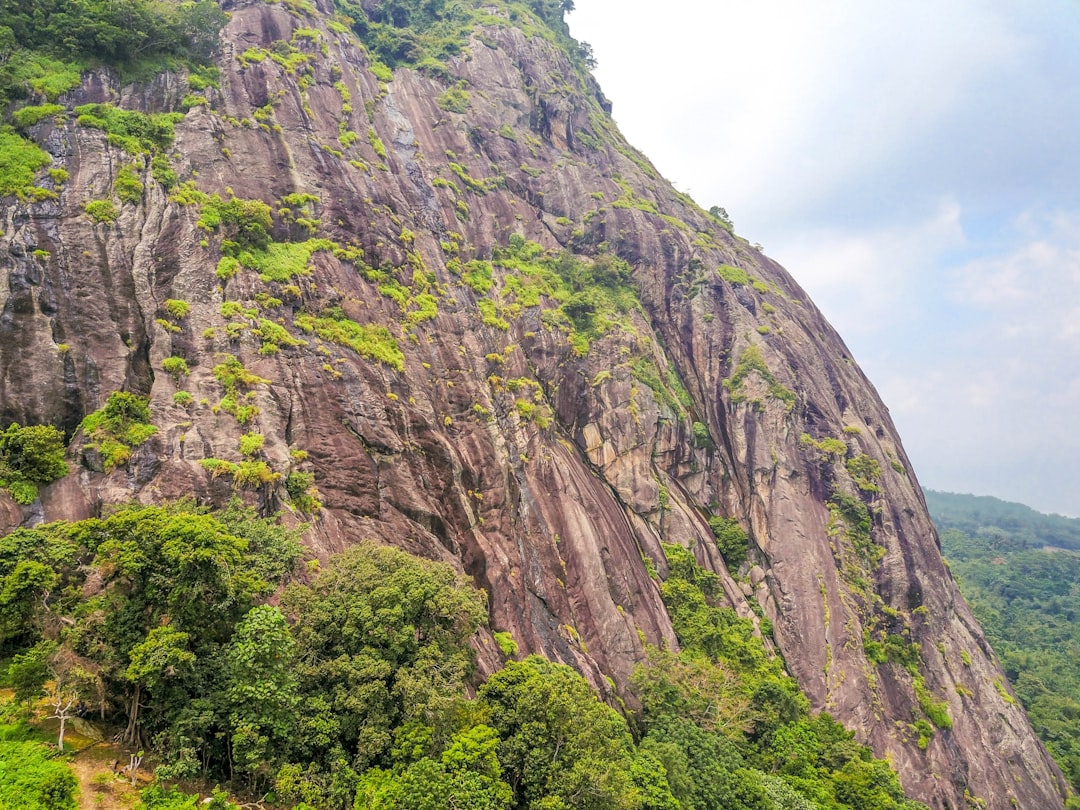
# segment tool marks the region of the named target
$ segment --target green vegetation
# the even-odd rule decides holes
[[[846,461],[845,465],[857,488],[865,492],[874,493],[879,493],[881,488],[877,485],[881,475],[881,467],[879,462],[871,457],[864,454],[858,454]]]
[[[69,471],[64,459],[66,442],[63,432],[50,425],[23,426],[13,423],[0,434],[0,488],[6,489],[16,502],[25,505],[33,503],[37,498],[39,486],[50,483],[67,475]]]
[[[124,166],[118,172],[114,185],[114,189],[121,202],[137,205],[142,199],[144,188],[137,171],[133,166]]]
[[[627,314],[640,307],[628,264],[616,257],[603,253],[590,261],[568,253],[545,252],[542,247],[515,234],[510,237],[507,247],[495,249],[491,262],[474,261],[465,266],[463,281],[478,292],[491,292],[494,287],[492,267],[503,270],[502,287],[493,297],[478,301],[485,323],[503,329],[527,307],[539,307],[544,297],[555,307],[545,310],[543,317],[546,325],[564,332],[574,353],[582,356],[588,353],[591,342],[617,328],[633,331]]]
[[[119,216],[119,212],[114,204],[111,200],[93,200],[85,204],[85,211],[92,221],[99,224],[110,224],[115,222]]]
[[[52,101],[80,84],[82,71],[90,64],[99,63],[118,68],[124,80],[145,77],[182,63],[193,66],[207,60],[217,45],[219,32],[226,18],[218,3],[208,0],[180,3],[149,0],[126,0],[122,3],[98,0],[0,0],[0,109],[33,95]],[[14,111],[13,118],[20,129],[31,126],[45,116],[55,114],[47,105],[35,105],[35,112]]]
[[[238,506],[214,515],[186,503],[168,507],[126,507],[105,518],[20,529],[0,541],[0,578],[10,596],[0,613],[0,640],[28,650],[43,650],[50,690],[61,689],[120,727],[124,741],[150,740],[163,759],[163,775],[198,774],[207,755],[224,764],[230,747],[237,756],[239,740],[254,720],[251,695],[245,704],[242,692],[250,683],[267,690],[272,674],[257,667],[284,652],[266,615],[277,610],[259,605],[292,570],[300,551],[297,535]],[[270,696],[261,695],[264,716],[275,709]],[[269,658],[250,648],[255,642],[268,644]],[[93,589],[82,588],[93,577]]]
[[[81,426],[87,440],[87,447],[95,450],[100,454],[103,468],[107,472],[128,462],[133,448],[142,445],[158,431],[151,423],[147,399],[125,392],[115,392],[110,394],[104,407],[86,416]]]
[[[166,373],[173,377],[175,381],[179,382],[180,378],[191,373],[187,363],[182,357],[172,356],[162,360],[162,370]]]
[[[76,810],[77,779],[65,763],[60,759],[23,724],[11,725],[0,725],[0,807],[20,808],[24,810]]]
[[[442,93],[437,100],[438,106],[445,111],[463,114],[468,110],[470,97],[468,92],[465,88],[464,83],[460,82],[458,84]]]
[[[269,242],[261,248],[241,252],[238,257],[239,264],[259,273],[264,282],[275,281],[285,283],[298,276],[311,275],[310,263],[312,255],[319,251],[332,251],[336,246],[327,239],[311,239],[303,242]]]
[[[447,566],[365,542],[336,557],[305,584],[288,581],[300,554],[297,535],[236,505],[216,514],[183,503],[166,507],[125,507],[106,518],[21,529],[0,540],[0,643],[20,653],[9,676],[30,697],[53,681],[90,704],[127,741],[148,740],[161,778],[229,781],[232,791],[258,797],[272,791],[278,806],[583,810],[812,809],[915,810],[899,790],[894,774],[826,715],[811,718],[794,683],[753,632],[753,624],[716,605],[720,580],[699,568],[688,551],[667,547],[671,573],[661,590],[684,651],[653,650],[632,679],[643,710],[633,723],[604,703],[574,669],[533,656],[511,662],[479,684],[469,640],[486,622],[485,596]],[[198,799],[156,785],[141,794],[145,808],[193,809]],[[17,771],[45,776],[44,748],[36,747],[34,763]],[[508,633],[494,634],[505,657],[517,655],[516,645]],[[54,778],[61,788],[74,784],[60,769]],[[278,608],[265,603],[275,590],[281,595]],[[228,808],[222,793],[209,806]]]
[[[296,316],[295,323],[300,330],[318,335],[321,339],[349,347],[359,354],[382,363],[398,371],[404,371],[404,356],[399,347],[397,342],[386,328],[375,324],[361,325],[349,319],[337,310],[329,310],[321,316],[302,314]]]
[[[973,536],[985,527],[995,527],[1029,548],[1056,547],[1080,551],[1080,520],[1041,513],[1021,504],[1007,502],[992,497],[956,494],[925,490],[926,501],[937,525],[943,529],[956,529]]]
[[[698,566],[691,552],[677,545],[664,545],[671,572],[660,588],[682,648],[679,654],[651,648],[647,664],[637,669],[632,682],[644,709],[644,736],[637,750],[661,760],[674,802],[651,807],[796,808],[923,808],[920,804],[905,799],[896,777],[886,762],[872,759],[869,749],[856,743],[849,732],[825,714],[810,716],[806,699],[775,656],[754,635],[753,622],[739,618],[732,609],[716,606],[723,598],[719,578]]]
[[[381,81],[393,80],[389,68],[412,67],[438,78],[449,80],[448,61],[463,52],[474,28],[478,25],[520,28],[526,35],[542,37],[563,50],[578,67],[585,68],[593,65],[590,48],[573,40],[562,16],[574,7],[570,0],[503,0],[456,2],[449,0],[391,0],[374,6],[355,0],[336,0],[335,4],[349,22],[353,30],[376,59],[370,68]]]
[[[734,573],[746,561],[749,551],[749,538],[736,519],[713,516],[707,520],[715,538],[717,546],[728,568]]]
[[[732,402],[739,403],[747,401],[748,396],[743,389],[744,385],[752,375],[759,377],[767,386],[767,397],[783,402],[788,412],[793,409],[797,400],[795,393],[788,389],[779,382],[766,364],[760,348],[752,343],[744,349],[731,377],[723,381],[724,387],[732,393]],[[752,399],[753,404],[762,405],[760,399]]]
[[[734,285],[746,286],[750,284],[750,278],[748,274],[744,269],[730,265],[722,264],[717,269],[718,275],[723,279]]]
[[[20,199],[41,199],[52,193],[36,186],[34,181],[37,174],[51,163],[51,157],[34,143],[23,138],[17,134],[0,130],[0,197],[15,195]]]
[[[942,549],[963,592],[983,628],[1036,731],[1056,759],[1076,792],[1080,792],[1080,673],[1075,664],[1080,656],[1080,554],[1063,549],[1076,546],[1080,537],[1080,520],[1044,515],[1019,504],[1011,504],[996,499],[926,491],[928,505],[941,533]],[[1001,682],[994,684],[1008,703],[1013,699]],[[970,654],[962,650],[962,659],[970,664]]]
[[[109,144],[135,155],[167,149],[172,143],[175,136],[174,125],[183,119],[183,115],[178,113],[149,114],[121,109],[110,104],[89,104],[74,108],[79,126],[102,130],[106,133]]]
[[[303,513],[312,516],[317,515],[322,506],[318,489],[314,486],[314,473],[294,471],[288,475],[285,482],[286,490],[293,505]]]

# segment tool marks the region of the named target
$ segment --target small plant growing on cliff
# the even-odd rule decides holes
[[[264,445],[265,439],[263,434],[251,432],[242,436],[239,441],[239,450],[241,454],[246,457],[252,457],[257,455]]]
[[[464,82],[458,82],[458,84],[447,90],[438,98],[437,102],[440,108],[446,111],[462,114],[468,111],[470,97]]]
[[[856,485],[862,491],[874,493],[880,492],[879,482],[881,475],[881,467],[878,461],[865,454],[860,454],[846,461],[845,465]]]
[[[144,187],[134,167],[130,166],[123,166],[118,173],[114,185],[116,193],[122,203],[138,204],[142,199]]]
[[[151,423],[147,399],[127,392],[113,392],[109,397],[104,407],[84,418],[81,426],[88,440],[88,447],[95,449],[101,454],[104,470],[108,472],[127,463],[131,456],[132,448],[142,445],[158,431]]]
[[[314,474],[309,472],[297,472],[289,473],[286,479],[285,486],[291,501],[301,512],[307,515],[316,515],[322,507],[318,491],[314,484]]]
[[[746,561],[749,550],[749,538],[735,519],[717,516],[709,517],[708,523],[716,541],[717,548],[730,570],[735,571]]]
[[[86,204],[84,210],[91,220],[98,224],[112,224],[117,220],[119,213],[112,201],[108,200],[94,200]]]
[[[507,631],[493,632],[494,639],[498,645],[503,655],[508,658],[511,658],[517,654],[518,650],[518,646],[511,633]]]
[[[183,358],[175,356],[171,356],[162,360],[162,369],[174,379],[178,384],[181,377],[188,375],[190,371],[187,363]]]
[[[23,426],[13,423],[0,434],[0,488],[6,489],[16,502],[24,505],[32,503],[37,499],[38,487],[64,477],[69,471],[64,459],[65,449],[64,433],[51,425]]]

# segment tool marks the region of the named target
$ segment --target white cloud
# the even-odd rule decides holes
[[[959,206],[953,200],[941,200],[936,209],[917,222],[896,224],[861,230],[846,230],[835,227],[817,227],[789,234],[779,244],[766,246],[770,253],[787,266],[842,335],[877,334],[922,317],[928,289],[940,285],[933,271],[942,253],[959,248],[966,243]]]

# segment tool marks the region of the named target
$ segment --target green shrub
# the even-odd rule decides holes
[[[377,324],[361,325],[343,317],[319,317],[304,314],[296,316],[295,325],[305,332],[313,332],[324,340],[349,347],[361,355],[373,359],[399,371],[404,371],[404,356],[399,347],[397,342],[386,328]]]
[[[169,149],[175,137],[175,125],[185,117],[179,113],[148,114],[119,108],[109,104],[87,104],[74,109],[79,126],[102,130],[106,133],[109,144],[135,155]]]
[[[713,450],[715,446],[711,438],[707,425],[700,422],[694,422],[692,426],[693,440],[694,448]]]
[[[186,408],[192,404],[194,400],[194,398],[192,394],[186,391],[178,391],[174,393],[173,398],[174,403],[180,407]]]
[[[64,458],[66,447],[64,433],[51,425],[23,426],[13,423],[0,434],[0,487],[7,489],[17,503],[26,505],[35,502],[39,485],[48,484],[68,474],[69,470]]]
[[[44,105],[23,107],[17,110],[12,113],[12,120],[19,129],[26,129],[36,124],[45,118],[63,113],[65,108],[60,105],[54,104],[46,104]]]
[[[241,252],[238,257],[240,264],[259,273],[264,282],[275,281],[283,284],[298,276],[311,275],[310,263],[312,255],[319,251],[333,251],[336,247],[333,242],[323,239],[311,239],[304,242],[268,242],[261,248]]]
[[[376,78],[383,82],[390,82],[394,80],[393,72],[390,67],[378,61],[372,61],[369,70]]]
[[[172,356],[162,360],[162,369],[177,381],[183,376],[191,374],[187,363],[182,357]]]
[[[750,279],[748,274],[744,269],[726,264],[721,264],[717,269],[718,275],[723,279],[734,285],[738,285],[745,286],[750,284]]]
[[[96,223],[101,224],[109,224],[113,223],[117,220],[119,213],[116,207],[111,200],[95,200],[85,204],[85,211],[90,218]]]
[[[252,457],[258,454],[264,445],[265,439],[264,435],[260,433],[248,433],[241,436],[239,443],[239,450],[242,456],[247,457]]]
[[[250,388],[260,384],[268,384],[269,380],[262,378],[246,369],[236,357],[230,354],[221,355],[223,361],[215,366],[212,372],[214,376],[223,386],[227,392],[234,392],[239,388]]]
[[[151,162],[151,175],[167,192],[176,186],[178,182],[178,175],[172,168],[168,157],[164,154],[159,154],[154,156]]]
[[[922,676],[917,676],[914,681],[914,688],[919,705],[930,722],[939,729],[952,729],[952,721],[948,711],[948,706],[946,702],[937,700],[926,686]]]
[[[237,250],[246,249],[261,250],[270,243],[273,223],[271,209],[269,205],[260,200],[231,197],[225,200],[216,194],[211,196],[203,195],[196,190],[193,200],[201,205],[197,226],[208,231],[221,232],[223,239],[234,245]]]
[[[470,97],[468,91],[464,89],[462,83],[459,84],[445,91],[437,100],[438,106],[442,109],[446,111],[462,114],[468,111]]]
[[[18,727],[5,726],[0,728],[0,785],[0,807],[21,808],[25,810],[76,810],[77,779],[63,760],[55,758],[46,745],[26,739],[29,735]]]
[[[749,550],[749,538],[737,521],[731,518],[712,516],[708,522],[716,540],[717,547],[729,569],[735,571],[746,561]]]
[[[306,472],[292,472],[287,476],[285,484],[290,499],[301,512],[308,515],[315,515],[322,507],[318,491],[314,485],[314,474]]]
[[[130,166],[123,166],[118,173],[114,185],[115,191],[119,199],[123,202],[137,205],[142,199],[144,187],[134,167]]]
[[[184,300],[174,299],[168,299],[164,301],[163,306],[170,315],[179,320],[184,318],[190,313],[190,304]]]
[[[51,157],[34,143],[25,139],[14,133],[0,131],[0,198],[13,195],[23,199],[38,195],[38,188],[33,184],[36,174],[51,163]]]
[[[151,438],[158,431],[150,422],[148,399],[126,392],[113,392],[108,398],[104,407],[86,416],[80,426],[88,439],[88,446],[98,450],[102,457],[103,465],[106,472],[123,465],[130,459],[132,448],[139,446]]]
[[[216,270],[217,277],[222,281],[227,281],[239,273],[242,266],[238,260],[229,256],[223,256],[219,261]]]
[[[518,651],[518,646],[511,633],[507,631],[493,632],[493,636],[503,655],[508,658],[516,655]]]

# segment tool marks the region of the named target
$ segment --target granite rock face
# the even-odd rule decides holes
[[[601,690],[623,689],[646,644],[677,643],[655,580],[666,572],[661,542],[692,547],[700,563],[721,575],[732,606],[745,617],[768,616],[777,648],[817,709],[832,712],[896,767],[908,792],[936,808],[966,808],[965,794],[996,808],[1062,808],[1065,783],[1036,737],[944,564],[919,486],[885,407],[840,339],[788,273],[674,190],[617,132],[599,89],[557,47],[508,24],[478,28],[466,52],[450,65],[454,84],[403,68],[385,82],[351,32],[277,4],[233,3],[220,58],[220,89],[207,88],[176,126],[172,168],[202,193],[261,200],[273,206],[275,243],[324,239],[300,274],[271,281],[249,268],[219,279],[223,229],[199,228],[199,205],[183,205],[151,177],[149,167],[70,115],[41,121],[30,134],[69,175],[52,201],[0,200],[0,418],[62,426],[72,437],[73,472],[26,508],[0,497],[0,527],[96,514],[109,503],[193,497],[220,505],[235,492],[266,510],[296,515],[285,484],[290,472],[312,472],[323,506],[304,535],[313,557],[324,557],[363,537],[454,563],[489,594],[493,628],[511,631],[522,649],[574,664]],[[495,263],[489,288],[467,281],[468,265],[512,243],[564,255],[625,260],[638,301],[583,345],[570,339],[563,300],[521,293],[528,273]],[[82,418],[119,389],[149,396],[157,435],[108,473],[78,430]],[[61,101],[68,108],[97,101],[146,112],[177,111],[190,91],[183,75],[125,87],[98,70]],[[401,353],[400,368],[343,344],[313,322],[329,313],[378,332]],[[205,458],[240,463],[239,438],[254,431],[266,438],[257,458],[282,477],[245,487],[206,468]],[[109,197],[125,166],[135,166],[145,187],[139,203],[123,203],[115,223],[96,223],[83,212],[86,202]],[[733,517],[752,537],[750,560],[738,571],[727,571],[708,524],[710,515]],[[952,722],[919,748],[920,696],[946,710]],[[218,368],[232,355],[255,377],[230,400]],[[250,54],[277,41],[305,56],[299,67]],[[891,639],[918,658],[907,669],[883,653]],[[182,356],[190,374],[166,374],[162,363]],[[482,667],[497,662],[490,638],[479,645]],[[177,317],[166,301],[186,301],[188,312]]]

